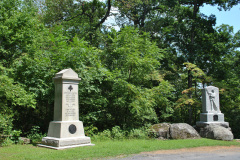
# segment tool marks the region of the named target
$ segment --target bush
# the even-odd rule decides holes
[[[114,140],[131,139],[147,139],[149,138],[148,133],[149,127],[146,126],[141,128],[128,130],[123,130],[118,126],[114,126],[110,131],[109,129],[105,130],[102,132],[98,132],[97,134],[93,134],[91,138],[92,138],[92,140],[98,141],[111,140],[109,139]]]
[[[0,113],[0,135],[3,136],[10,136],[10,135],[12,131],[13,126],[12,123],[13,120],[11,115],[9,116],[10,115],[5,115]]]
[[[6,138],[5,138],[2,140],[0,145],[3,147],[12,145],[13,144],[15,143],[10,139],[12,138],[8,137]]]
[[[0,146],[8,146],[15,143],[19,143],[19,139],[20,135],[22,132],[18,130],[11,130],[13,129],[13,125],[12,123],[13,119],[12,116],[0,114]]]
[[[148,136],[148,132],[145,128],[142,128],[138,129],[132,129],[130,132],[128,137],[131,139],[145,139],[150,138]]]
[[[42,139],[42,138],[46,136],[46,134],[42,134],[40,131],[40,127],[38,126],[33,126],[30,132],[27,137],[33,142],[31,143],[40,143]]]
[[[92,140],[99,141],[103,141],[112,139],[111,132],[108,128],[107,130],[102,131],[104,132],[99,132],[99,133],[94,135],[90,138],[92,138]]]
[[[84,128],[84,129],[86,136],[92,136],[97,133],[98,129],[98,128],[93,126],[92,124],[91,126],[85,127]]]
[[[112,128],[112,130],[111,135],[113,139],[117,139],[117,140],[125,138],[125,133],[127,133],[122,130],[121,129],[119,126],[116,126]]]

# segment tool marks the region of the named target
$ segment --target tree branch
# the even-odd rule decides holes
[[[105,22],[105,21],[108,17],[110,13],[111,7],[111,0],[108,0],[108,9],[104,17],[102,18],[100,22],[96,24],[94,30],[95,30],[100,27],[101,24]]]

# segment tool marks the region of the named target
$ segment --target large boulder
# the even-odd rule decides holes
[[[209,125],[205,127],[200,129],[200,133],[201,137],[220,140],[232,141],[233,139],[233,135],[229,128],[226,128],[222,126],[218,125],[210,125],[212,124]]]
[[[24,144],[29,144],[30,143],[30,139],[28,138],[22,137],[18,138],[22,141],[23,141]]]
[[[170,129],[170,137],[173,139],[197,139],[201,138],[197,131],[191,126],[185,123],[178,123],[174,124],[171,124]]]
[[[153,136],[155,136],[160,139],[168,139],[170,137],[169,130],[171,124],[167,123],[161,123],[159,124],[155,124],[150,127],[151,131],[150,133],[155,135]]]

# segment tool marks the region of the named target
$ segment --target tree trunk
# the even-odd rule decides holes
[[[195,31],[195,22],[194,24],[196,17],[197,13],[199,9],[198,2],[198,0],[195,0],[194,2],[193,17],[192,16],[193,22],[191,30],[191,44],[189,56],[189,62],[194,64],[194,59],[195,57],[193,56],[194,51],[194,47]],[[191,70],[189,70],[188,73],[188,89],[192,88],[192,79]],[[188,106],[189,110],[189,124],[192,125],[192,106],[189,102]],[[192,94],[190,91],[189,96],[189,98],[192,99]]]
[[[192,125],[192,106],[189,102],[188,106],[189,110],[189,125]],[[191,70],[188,70],[188,88],[191,88],[192,86],[192,81]],[[189,98],[192,99],[192,94],[193,93],[189,92]]]

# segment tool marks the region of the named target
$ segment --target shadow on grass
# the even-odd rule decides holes
[[[36,145],[41,144],[41,142],[32,142],[32,140],[30,144],[34,146],[38,146]]]

